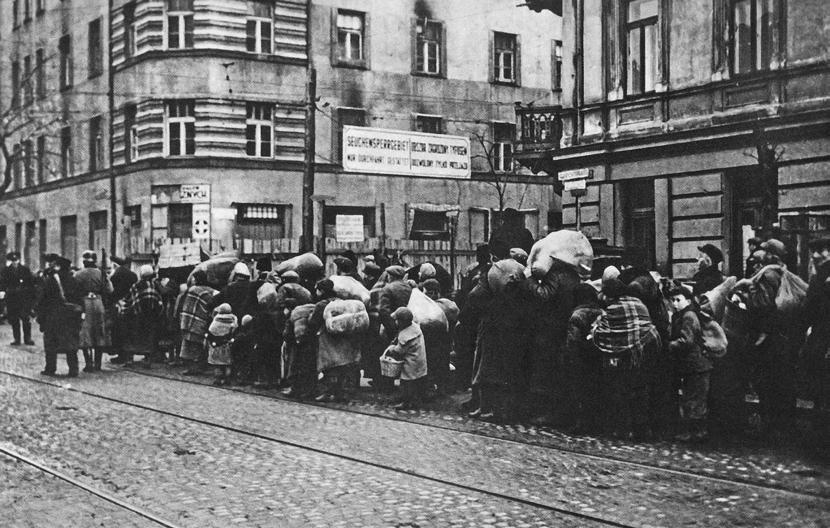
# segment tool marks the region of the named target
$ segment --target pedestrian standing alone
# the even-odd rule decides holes
[[[104,348],[112,346],[110,336],[106,321],[105,300],[109,300],[113,290],[112,284],[104,272],[97,267],[97,254],[91,250],[83,251],[82,258],[83,268],[73,275],[83,296],[84,310],[84,315],[79,338],[79,344],[85,360],[84,372],[101,371],[101,362]]]
[[[139,273],[140,280],[130,287],[130,293],[126,305],[125,314],[129,321],[129,340],[124,344],[124,348],[128,363],[132,361],[133,355],[143,355],[142,366],[149,368],[156,353],[158,343],[163,327],[164,304],[159,285],[152,266],[146,264],[141,266]]]
[[[682,420],[681,433],[675,438],[680,441],[703,441],[709,436],[707,423],[708,411],[707,403],[708,399],[710,374],[713,368],[713,363],[706,355],[702,345],[703,341],[699,314],[693,300],[693,293],[683,286],[672,289],[669,293],[674,311],[671,327],[671,337],[669,343],[669,352],[675,356],[681,381],[682,396],[680,401]]]
[[[209,305],[217,291],[208,285],[207,274],[201,270],[196,270],[192,276],[193,283],[188,289],[182,303],[180,315],[180,327],[182,334],[182,342],[180,357],[188,366],[183,375],[193,375],[199,373],[199,364],[203,359],[205,352],[205,338],[211,319]]]
[[[51,253],[45,259],[49,266],[44,282],[42,293],[37,305],[37,317],[43,336],[46,365],[41,375],[55,376],[56,372],[57,355],[62,353],[66,355],[68,370],[68,377],[76,377],[78,373],[78,359],[77,355],[80,328],[83,315],[83,299],[78,285],[71,274],[71,262],[67,259]]]
[[[0,291],[4,291],[8,322],[12,326],[13,338],[12,346],[21,345],[21,328],[23,341],[27,345],[34,345],[31,336],[31,325],[30,318],[35,292],[35,283],[33,275],[29,268],[20,263],[20,254],[16,252],[11,252],[6,255],[6,266],[0,273]]]

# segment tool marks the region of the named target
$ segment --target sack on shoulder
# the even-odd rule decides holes
[[[728,339],[721,325],[706,312],[701,312],[699,316],[701,327],[702,341],[701,345],[704,353],[709,359],[718,359],[724,357],[727,351]]]

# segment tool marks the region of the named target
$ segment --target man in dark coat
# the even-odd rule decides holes
[[[70,271],[71,263],[68,259],[53,254],[47,256],[47,262],[51,267],[45,280],[42,294],[37,307],[38,319],[43,335],[46,364],[41,375],[54,376],[56,372],[57,354],[65,352],[70,377],[76,377],[78,373],[78,351],[81,316],[83,309],[81,292]]]
[[[124,302],[128,298],[132,285],[138,282],[138,276],[130,269],[132,262],[131,258],[121,258],[114,256],[110,260],[117,266],[111,275],[110,280],[113,289],[112,300],[112,306],[123,300]],[[123,364],[132,359],[132,355],[123,352],[124,342],[129,331],[128,321],[114,313],[110,313],[113,323],[111,339],[114,353],[118,353],[118,357],[111,359],[110,362],[114,364]],[[109,308],[114,311],[115,308]]]
[[[502,225],[495,229],[490,239],[489,244],[490,250],[495,257],[499,260],[510,258],[510,248],[520,248],[529,254],[534,241],[533,236],[529,230],[525,228],[523,221],[523,216],[516,209],[508,208],[503,211],[502,218]]]
[[[30,315],[35,291],[34,278],[29,268],[20,263],[20,255],[16,252],[11,252],[6,255],[7,265],[0,273],[0,291],[5,292],[5,298],[8,320],[12,328],[14,339],[12,346],[21,345],[21,326],[23,333],[23,342],[27,345],[34,345],[31,336],[31,330]]]
[[[808,376],[808,388],[817,410],[826,410],[830,405],[830,237],[812,241],[809,245],[815,269],[815,273],[810,280],[804,307],[801,330],[805,333],[810,330],[803,351],[804,371]]]
[[[724,277],[718,268],[723,259],[723,255],[720,249],[712,244],[706,244],[699,247],[698,270],[692,279],[694,281],[693,294],[698,297],[713,289],[719,285],[724,281]]]
[[[233,313],[239,321],[246,315],[252,314],[255,311],[252,303],[256,303],[256,290],[253,290],[251,280],[250,271],[246,264],[241,262],[234,265],[233,273],[233,281],[223,288],[220,293],[213,298],[209,306],[211,311],[224,303],[228,303],[231,307]]]

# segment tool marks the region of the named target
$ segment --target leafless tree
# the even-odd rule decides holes
[[[483,153],[471,156],[474,159],[479,159],[484,160],[486,167],[486,176],[485,183],[491,186],[497,195],[499,217],[507,205],[508,199],[507,193],[509,184],[521,180],[522,176],[519,165],[511,157],[509,170],[500,170],[496,163],[497,157],[496,150],[499,144],[489,140],[483,135],[479,133],[473,133],[473,136],[480,146]],[[524,183],[524,189],[515,207],[520,208],[523,202],[529,186],[529,176]]]

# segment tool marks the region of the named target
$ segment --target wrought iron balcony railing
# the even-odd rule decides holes
[[[517,151],[529,151],[559,149],[563,131],[562,106],[553,106],[533,107],[535,106],[520,107],[516,109],[517,120],[520,124],[519,136],[517,140]]]

